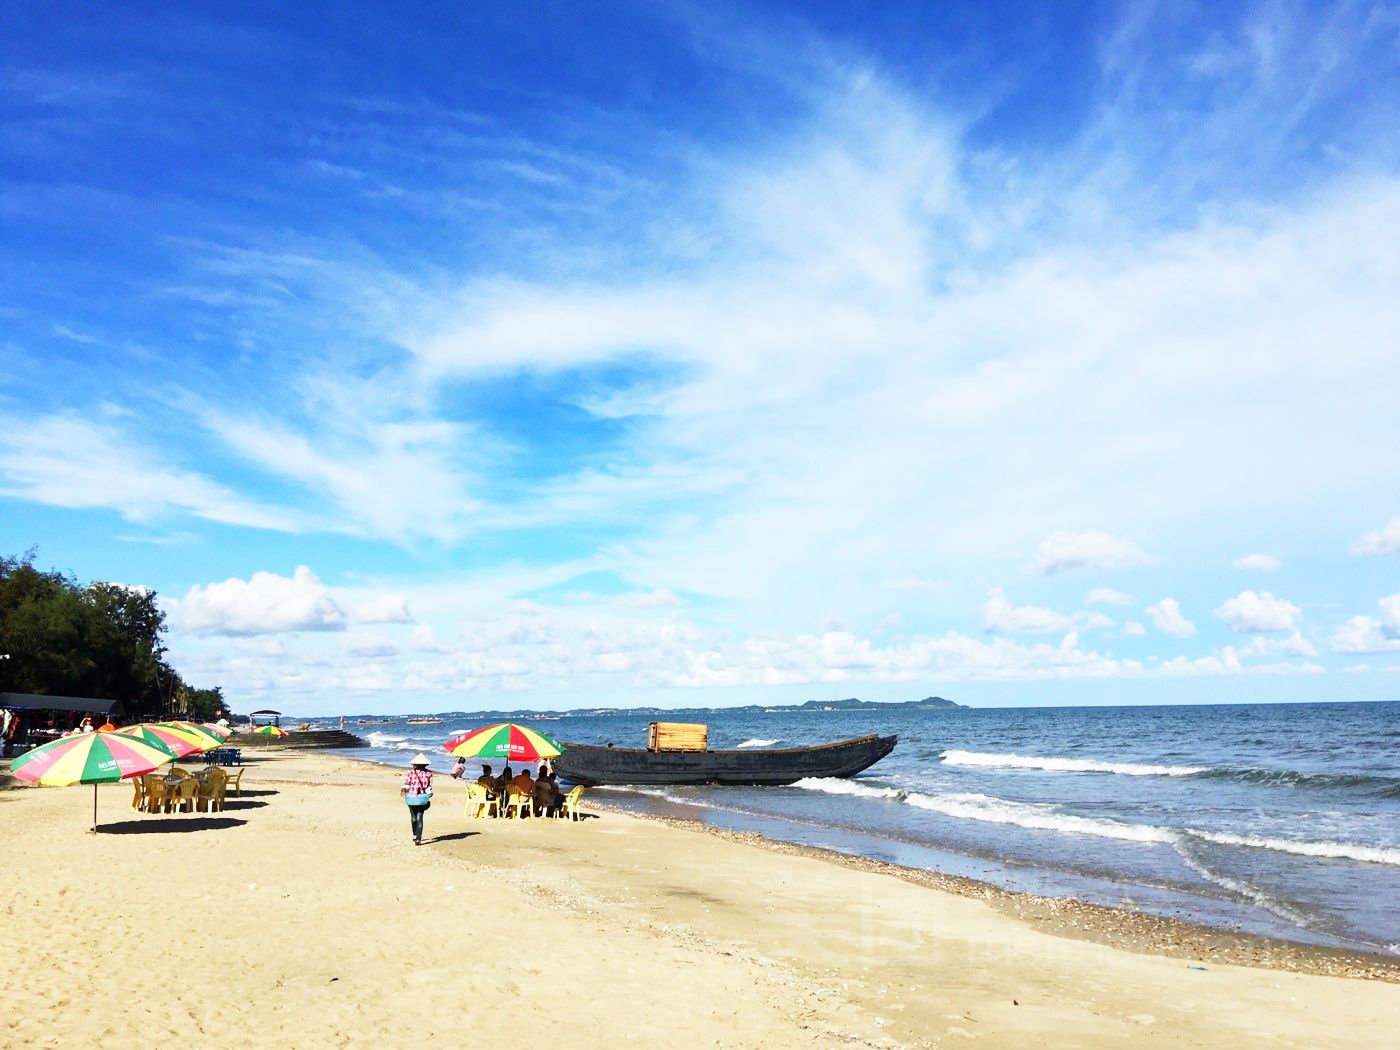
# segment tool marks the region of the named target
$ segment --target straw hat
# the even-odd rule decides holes
[[[410,765],[415,766],[427,766],[431,763],[426,755],[420,752],[419,754],[410,761]]]

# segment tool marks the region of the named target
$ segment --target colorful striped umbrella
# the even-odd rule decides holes
[[[444,750],[451,754],[478,758],[501,758],[508,761],[531,762],[559,756],[562,750],[555,741],[533,729],[514,723],[500,723],[456,735],[444,744]]]
[[[202,750],[201,745],[185,735],[159,724],[140,724],[113,731],[116,735],[133,738],[157,748],[168,750],[176,760]]]
[[[188,721],[173,720],[154,724],[159,727],[182,736],[196,745],[199,751],[207,751],[222,745],[224,738],[212,733],[204,727]]]
[[[173,761],[175,756],[166,748],[153,746],[131,736],[110,732],[81,734],[62,738],[29,751],[15,760],[10,772],[21,780],[48,786],[67,786],[80,783],[93,785],[93,831],[97,831],[97,783],[112,783],[144,774]]]
[[[276,725],[266,725],[255,730],[255,734],[260,735],[266,735],[276,737],[283,737],[288,735],[287,731]]]

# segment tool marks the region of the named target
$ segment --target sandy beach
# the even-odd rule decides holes
[[[88,834],[91,788],[0,790],[0,846],[9,862],[1,898],[9,959],[3,1044],[10,1047],[192,1045],[395,1048],[428,1042],[670,1047],[988,1046],[1379,1047],[1400,1031],[1400,987],[1393,964],[1202,932],[1183,926],[958,884],[603,810],[582,823],[474,821],[462,816],[461,787],[441,776],[423,847],[412,846],[394,770],[324,755],[259,753],[223,815],[144,817],[131,810],[129,786],[99,788],[102,835]]]

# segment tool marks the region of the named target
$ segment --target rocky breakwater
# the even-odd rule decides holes
[[[326,749],[336,749],[355,748],[368,746],[364,739],[350,732],[338,730],[290,731],[282,737],[236,731],[228,740],[226,746],[242,748],[305,749],[309,748]]]

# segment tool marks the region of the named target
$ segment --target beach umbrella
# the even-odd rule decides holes
[[[110,732],[83,734],[62,738],[29,751],[15,760],[10,772],[19,779],[47,786],[93,785],[93,832],[97,831],[97,784],[111,783],[146,774],[174,760],[174,753],[163,747],[157,747],[131,736]]]
[[[173,720],[154,724],[168,731],[176,733],[196,744],[199,751],[205,751],[222,746],[224,738],[211,732],[204,727],[188,721]]]
[[[444,745],[444,750],[453,755],[483,758],[499,758],[507,761],[530,762],[557,757],[563,750],[555,741],[532,728],[514,723],[499,723],[460,734],[450,739]]]
[[[287,731],[276,725],[266,725],[255,730],[255,734],[276,737],[284,737],[288,735]]]
[[[170,751],[176,760],[203,750],[202,745],[184,734],[177,732],[169,727],[158,724],[139,724],[113,731],[115,735],[132,738],[155,747]]]

